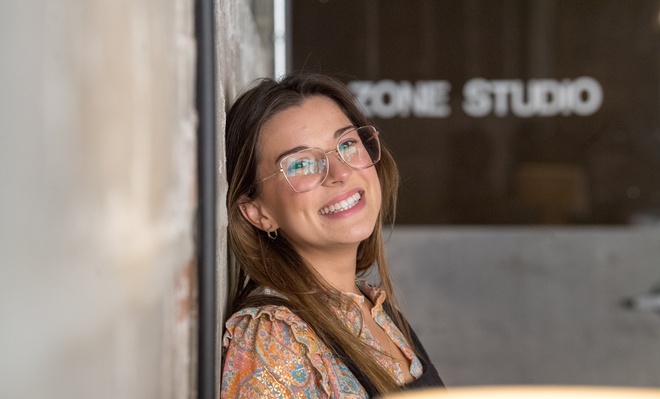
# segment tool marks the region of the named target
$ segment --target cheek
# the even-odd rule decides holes
[[[267,213],[277,219],[281,217],[282,210],[286,209],[286,205],[289,200],[286,196],[287,193],[281,190],[281,183],[287,184],[286,182],[272,181],[270,182],[264,182],[269,185],[263,188],[260,195],[262,203]]]
[[[371,176],[370,176],[374,191],[380,194],[381,192],[381,184],[377,173],[375,168],[371,168]]]
[[[365,174],[365,178],[369,183],[370,191],[373,198],[371,202],[374,208],[380,210],[382,203],[382,191],[380,181],[377,173],[374,167],[364,171],[369,173]]]
[[[268,196],[267,202],[271,213],[279,224],[291,224],[291,221],[300,223],[299,219],[302,215],[313,211],[311,204],[314,203],[312,196],[313,192],[303,193],[296,193],[288,186],[286,182],[278,182],[282,184],[275,189],[264,192],[264,196]]]
[[[382,194],[380,185],[379,183],[374,191],[374,192],[377,199],[376,203],[377,205],[377,209],[380,210],[382,206]]]

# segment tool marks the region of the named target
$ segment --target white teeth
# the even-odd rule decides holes
[[[361,198],[361,196],[359,193],[355,193],[355,194],[348,198],[344,200],[342,200],[337,203],[331,205],[320,210],[319,213],[320,215],[324,215],[341,212],[349,209],[356,205]]]

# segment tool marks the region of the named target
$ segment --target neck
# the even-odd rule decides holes
[[[345,248],[340,250],[333,250],[330,254],[325,252],[321,253],[312,252],[302,253],[302,255],[319,274],[324,280],[334,288],[342,292],[349,292],[361,294],[355,284],[356,270],[357,246],[349,248]]]

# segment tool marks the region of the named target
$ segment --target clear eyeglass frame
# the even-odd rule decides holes
[[[254,185],[263,182],[276,176],[281,173],[293,191],[297,193],[301,193],[310,191],[322,185],[325,181],[329,172],[329,165],[328,154],[335,152],[338,159],[344,164],[355,170],[359,170],[366,169],[374,165],[380,160],[381,154],[381,149],[378,130],[372,126],[361,126],[352,128],[346,131],[339,137],[335,148],[327,151],[316,147],[307,147],[286,156],[279,161],[279,169],[261,179],[257,180]],[[302,188],[290,179],[284,166],[290,159],[293,159],[301,153],[310,152],[316,152],[318,155],[323,154],[323,158],[317,160],[324,164],[322,173],[312,172],[311,176],[318,175],[316,180],[308,187]],[[361,141],[360,143],[366,152],[369,158],[368,162],[364,162],[357,165],[349,159],[346,159],[345,151],[342,151],[341,147],[349,136],[356,132]],[[365,143],[366,139],[371,150],[370,152]],[[354,154],[355,148],[350,153]],[[365,138],[362,137],[368,134]]]

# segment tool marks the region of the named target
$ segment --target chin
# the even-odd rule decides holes
[[[369,227],[359,228],[358,228],[352,231],[351,230],[350,237],[351,237],[355,238],[351,241],[358,244],[367,239],[372,235],[375,229],[375,224]]]

